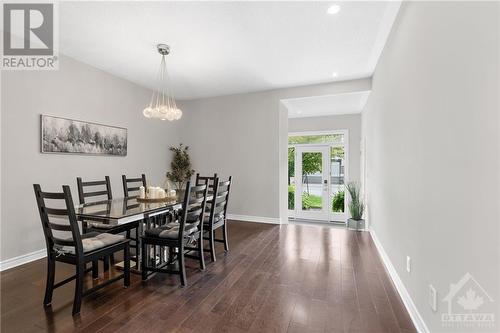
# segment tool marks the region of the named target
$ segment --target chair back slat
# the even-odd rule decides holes
[[[57,224],[49,222],[49,224],[48,224],[51,230],[66,231],[71,231],[71,229],[70,225]]]
[[[83,256],[83,247],[79,228],[74,208],[74,205],[69,185],[64,185],[62,193],[43,192],[39,184],[34,184],[34,190],[43,230],[46,242],[47,250],[47,255],[51,255],[55,252],[54,245],[69,246],[75,246],[75,254],[78,256]],[[46,199],[50,199],[52,204],[56,204],[52,201],[58,200],[63,202],[65,206],[65,209],[49,207],[46,206]],[[53,231],[62,231],[71,232],[71,239],[64,239],[54,236]],[[64,220],[67,224],[58,224],[50,222],[50,216],[56,216],[60,220]],[[61,219],[62,215],[63,216],[68,218]]]
[[[107,198],[107,200],[112,200],[112,192],[111,187],[110,180],[109,176],[105,176],[105,179],[101,181],[90,181],[84,182],[81,177],[77,177],[77,183],[79,198],[79,203],[84,204],[89,202],[86,198],[97,197],[102,197],[92,201],[102,201],[103,196]],[[104,189],[96,190],[94,187],[99,186]],[[90,186],[91,190],[87,190]]]
[[[64,195],[64,193],[44,192],[41,192],[40,194],[43,199],[51,199],[60,200],[65,198]]]
[[[206,201],[208,190],[208,181],[205,181],[205,184],[191,187],[191,182],[187,181],[184,197],[182,215],[180,219],[179,237],[179,241],[182,241],[184,237],[185,225],[187,223],[194,223],[198,224],[198,227],[203,235],[203,225],[204,213],[206,205]]]
[[[216,209],[220,207],[225,207],[225,206],[227,203],[227,196],[225,199],[221,201],[216,203],[214,206]]]
[[[95,186],[106,185],[106,180],[101,180],[103,181],[93,181],[83,182],[82,180],[82,185],[85,186]]]
[[[207,187],[207,184],[203,184],[201,185],[192,186],[190,189],[190,190],[192,194],[202,194],[204,189]]]
[[[55,245],[66,246],[75,246],[75,242],[72,240],[62,239],[57,237],[53,237],[53,242]]]
[[[188,206],[194,206],[198,205],[207,198],[204,197],[202,196],[200,197],[190,197],[189,199]]]
[[[122,182],[124,194],[125,199],[126,198],[135,198],[139,196],[139,192],[140,186],[144,186],[146,188],[147,185],[146,178],[145,174],[142,174],[141,177],[135,178],[127,178],[126,175],[122,175]]]
[[[231,176],[228,181],[220,182],[219,183],[219,187],[226,187],[230,186],[231,182]]]
[[[46,211],[48,215],[66,216],[68,215],[68,211],[65,209],[54,208],[50,208],[46,207],[45,210]]]
[[[202,210],[200,207],[199,209],[193,210],[188,211],[186,215],[188,221],[192,221],[192,219],[200,215],[202,211]]]
[[[84,198],[98,196],[108,195],[108,191],[106,190],[101,191],[87,192],[83,194]]]
[[[230,191],[224,190],[226,191],[221,191],[219,192],[218,190],[216,200],[223,199],[224,199],[228,196],[229,192]]]

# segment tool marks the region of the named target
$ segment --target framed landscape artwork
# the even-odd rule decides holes
[[[73,154],[107,155],[118,156],[127,156],[127,129],[119,127],[105,125],[88,122],[57,117],[46,115],[41,115],[41,153]]]

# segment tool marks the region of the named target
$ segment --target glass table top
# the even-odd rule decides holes
[[[150,203],[140,203],[134,198],[116,198],[118,199],[106,200],[78,205],[75,208],[75,212],[78,218],[83,219],[114,220],[118,220],[130,217],[136,216],[140,217],[146,214],[152,214],[156,212],[166,211],[180,208],[182,203],[182,199],[174,199],[168,202]]]

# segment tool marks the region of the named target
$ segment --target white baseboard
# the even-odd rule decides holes
[[[428,333],[430,332],[407,290],[393,265],[379,240],[374,232],[371,228],[369,231],[377,249],[386,268],[407,310],[416,328],[417,332],[422,333]]]
[[[281,224],[280,222],[280,218],[266,217],[256,216],[242,215],[232,214],[228,214],[226,219],[233,220],[243,221],[260,223],[275,224]]]
[[[40,250],[36,251],[16,257],[8,259],[5,260],[0,262],[0,271],[2,271],[22,265],[45,257],[47,253],[45,248]]]

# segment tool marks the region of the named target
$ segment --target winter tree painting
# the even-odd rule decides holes
[[[56,117],[45,115],[41,115],[41,149],[42,153],[61,153],[105,155],[127,156],[127,129],[118,127],[109,126],[87,122]]]

